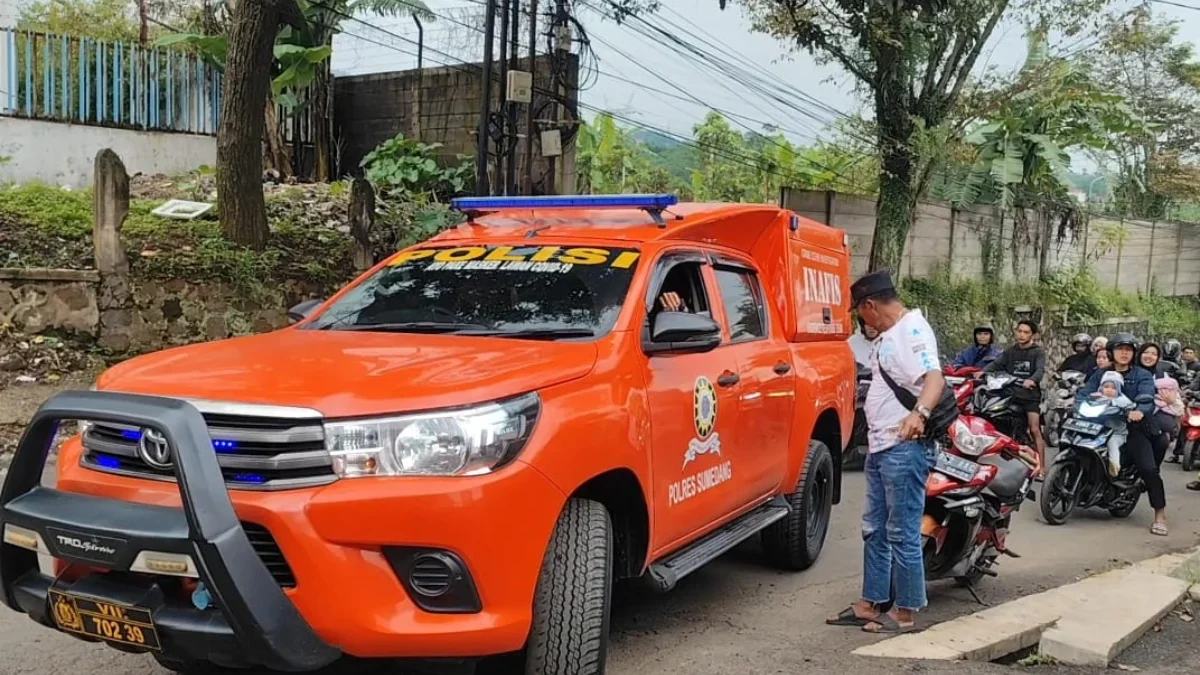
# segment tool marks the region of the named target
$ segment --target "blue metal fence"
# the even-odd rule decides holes
[[[147,47],[136,44],[0,28],[0,49],[5,56],[0,74],[0,114],[58,121],[140,129],[215,134],[219,120],[222,75],[196,55],[180,49]]]

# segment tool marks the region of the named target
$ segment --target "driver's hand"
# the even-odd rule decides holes
[[[1133,422],[1137,422],[1143,419],[1144,415],[1141,411],[1135,410],[1129,413],[1129,420]]]
[[[1030,389],[1035,388],[1036,384],[1032,379],[1028,379],[1022,382],[1022,386],[1026,389]]]
[[[675,312],[684,311],[684,304],[681,297],[676,292],[668,292],[661,295],[659,299],[661,307],[666,311]]]

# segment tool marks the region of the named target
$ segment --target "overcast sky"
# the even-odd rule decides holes
[[[808,54],[787,54],[783,44],[752,31],[735,0],[722,12],[716,0],[662,0],[663,8],[652,22],[705,50],[723,54],[727,60],[752,63],[747,69],[762,68],[773,78],[825,105],[785,106],[747,88],[728,78],[716,76],[695,62],[694,57],[584,9],[582,17],[599,63],[585,61],[585,72],[594,72],[581,97],[584,116],[590,118],[596,108],[610,110],[623,117],[690,138],[692,126],[712,107],[730,113],[740,129],[760,128],[763,122],[778,126],[793,140],[809,143],[822,133],[822,126],[841,112],[855,112],[862,104],[847,76],[839,68],[818,66]],[[346,21],[344,34],[336,39],[333,66],[337,74],[357,74],[414,68],[417,31],[411,19],[367,17],[365,21]],[[483,9],[479,0],[426,0],[440,18],[426,25],[426,64],[481,60],[482,35],[471,27],[478,26]],[[1010,70],[1019,66],[1025,55],[1024,27],[1010,23],[998,28],[978,67],[996,66]],[[1184,21],[1180,35],[1200,40],[1200,0],[1171,0],[1194,10],[1155,1],[1156,12]],[[1075,51],[1089,44],[1069,38],[1055,45],[1059,51]],[[589,4],[602,5],[602,0],[588,0]]]

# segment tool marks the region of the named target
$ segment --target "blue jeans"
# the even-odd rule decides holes
[[[919,610],[927,605],[921,538],[921,527],[925,501],[926,482],[935,457],[935,446],[929,441],[906,441],[887,450],[869,454],[866,459],[865,470],[867,488],[866,505],[862,526],[864,549],[863,599],[875,603],[883,603],[891,599],[893,580],[895,588],[895,606],[902,609]]]

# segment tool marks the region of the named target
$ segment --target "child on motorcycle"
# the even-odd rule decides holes
[[[1176,441],[1180,428],[1180,419],[1185,413],[1185,408],[1178,381],[1171,376],[1165,376],[1155,380],[1156,389],[1154,423],[1167,438],[1168,447]],[[1167,461],[1173,463],[1180,461],[1178,449]]]
[[[1109,405],[1121,408],[1133,408],[1133,402],[1124,395],[1121,390],[1124,384],[1124,379],[1121,374],[1115,371],[1107,371],[1102,377],[1099,390],[1093,394],[1092,398],[1107,401]],[[1127,427],[1125,421],[1122,417],[1117,417],[1106,422],[1114,430],[1108,441],[1108,467],[1110,475],[1115,477],[1119,474],[1121,467],[1120,455],[1121,447],[1125,444],[1127,437]]]

